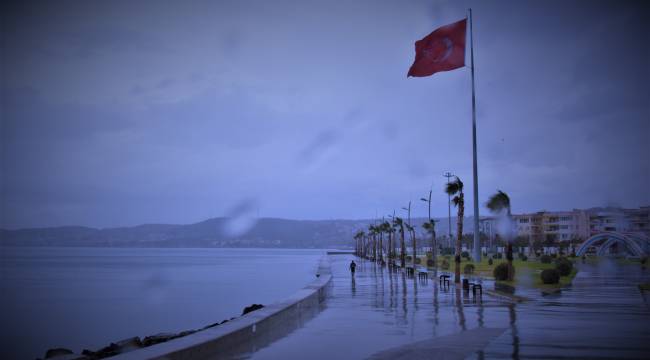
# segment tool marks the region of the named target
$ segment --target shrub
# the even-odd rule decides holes
[[[493,254],[491,258],[492,259],[497,259],[497,255],[495,254]]]
[[[473,274],[475,269],[475,267],[474,265],[470,263],[471,264],[466,264],[464,267],[464,273],[467,274]]]
[[[555,259],[556,258],[559,256],[555,253],[553,253],[552,255],[551,253],[551,258]]]
[[[495,267],[493,271],[494,279],[502,281],[507,280],[508,276],[508,267],[506,263],[501,263]]]
[[[411,261],[412,260],[412,256],[408,255],[405,257],[406,261]]]
[[[560,274],[558,270],[554,269],[546,269],[541,272],[541,278],[543,283],[546,284],[556,284],[558,283],[560,278]]]
[[[573,267],[573,263],[569,260],[567,258],[561,257],[555,261],[556,267],[561,277],[562,276],[568,276],[571,272]]]
[[[549,255],[545,254],[540,257],[540,262],[546,264],[550,264],[552,262],[552,258]]]
[[[443,259],[440,265],[440,268],[444,270],[448,270],[450,266],[449,263],[450,262],[446,259]]]
[[[488,265],[491,265],[489,266],[493,265],[493,260],[494,259],[490,258],[488,260]]]
[[[434,262],[433,259],[427,259],[427,263],[426,261],[428,267],[432,267],[434,266]]]
[[[468,252],[467,251],[464,251],[461,253],[461,257],[468,259],[469,259],[469,255],[470,256]]]
[[[497,259],[502,259],[503,258],[503,254],[501,253],[497,253]]]
[[[527,261],[528,259],[529,258],[525,255],[524,254],[521,258],[522,261]]]
[[[415,264],[420,264],[421,263],[421,259],[416,257],[415,260]]]
[[[518,254],[517,254],[519,259],[521,259],[525,256],[523,252],[518,252]]]

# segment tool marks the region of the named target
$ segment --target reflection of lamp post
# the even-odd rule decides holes
[[[451,222],[450,207],[450,196],[448,193],[448,221],[449,241],[450,246],[452,242]],[[447,184],[449,184],[449,179],[454,175],[449,172],[446,172],[442,175],[447,178]]]

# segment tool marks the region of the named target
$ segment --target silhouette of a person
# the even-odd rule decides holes
[[[349,266],[352,276],[353,275],[355,274],[356,263],[352,260]]]

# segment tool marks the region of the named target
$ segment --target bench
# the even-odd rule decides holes
[[[440,274],[439,281],[440,285],[450,286],[449,285],[450,283],[449,278],[450,280],[450,275],[442,274],[441,276]]]
[[[482,285],[480,284],[473,284],[472,288],[473,296],[476,296],[476,290],[478,289],[480,291],[480,295],[482,298]]]
[[[418,279],[423,280],[428,280],[428,272],[426,271],[418,271]]]
[[[469,291],[470,287],[472,289],[472,293],[475,298],[476,296],[476,292],[478,288],[479,292],[479,293],[482,298],[482,285],[478,283],[468,283],[468,288],[465,290]]]
[[[412,267],[406,267],[406,270],[407,276],[414,276],[415,272],[415,269]]]

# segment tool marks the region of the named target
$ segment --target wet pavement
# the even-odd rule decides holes
[[[464,357],[472,359],[507,358],[554,358],[558,359],[601,358],[648,358],[650,351],[650,313],[636,285],[650,280],[650,270],[641,271],[639,266],[622,266],[606,261],[595,264],[578,264],[580,270],[572,286],[555,295],[542,296],[539,290],[518,290],[516,294],[531,298],[527,302],[515,304],[502,301],[485,294],[480,299],[453,286],[449,288],[440,287],[437,279],[425,281],[407,277],[403,272],[392,272],[372,262],[357,259],[357,273],[353,278],[347,269],[352,255],[331,256],[333,278],[331,293],[321,313],[301,327],[276,342],[250,355],[252,359],[306,358],[313,359],[363,359],[373,356],[378,358],[403,345],[429,346],[440,350],[446,336],[466,332],[474,341],[488,331],[478,332],[468,331],[481,328],[502,330],[485,335],[486,346],[468,351],[462,341],[450,341],[449,354],[453,356],[455,350]],[[493,283],[485,280],[484,289],[493,289]]]

